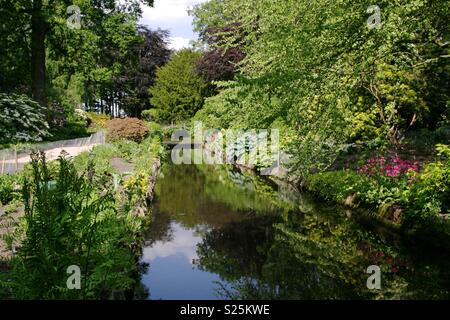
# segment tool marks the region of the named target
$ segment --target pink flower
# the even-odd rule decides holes
[[[382,175],[390,177],[398,177],[406,174],[410,171],[418,172],[420,170],[420,166],[418,162],[409,160],[403,160],[396,154],[395,154],[387,158],[383,156],[377,157],[375,156],[367,160],[357,171],[363,174],[367,174],[370,176],[375,173],[382,176]]]

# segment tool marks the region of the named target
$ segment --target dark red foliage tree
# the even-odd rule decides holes
[[[236,71],[236,64],[240,62],[245,56],[242,50],[238,48],[232,48],[225,50],[220,48],[216,48],[208,52],[206,52],[197,65],[197,69],[204,79],[209,82],[214,81],[221,81],[232,80]]]
[[[142,111],[150,108],[148,88],[153,86],[156,76],[156,70],[163,65],[169,60],[171,52],[168,48],[168,42],[169,32],[165,30],[151,30],[143,26],[139,26],[139,33],[143,36],[144,40],[135,50],[137,57],[137,61],[128,61],[124,66],[124,70],[122,74],[114,80],[116,90],[120,91],[120,104],[129,116],[140,117]]]
[[[224,81],[233,79],[236,69],[236,65],[246,57],[241,44],[238,40],[234,42],[232,47],[225,49],[218,47],[227,37],[230,33],[235,34],[239,34],[241,31],[238,25],[230,25],[222,28],[211,28],[205,37],[208,44],[210,45],[211,49],[204,54],[197,64],[197,69],[200,75],[208,82],[215,81]]]

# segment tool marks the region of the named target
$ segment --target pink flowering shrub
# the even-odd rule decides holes
[[[407,160],[403,160],[396,154],[386,156],[375,156],[366,161],[363,165],[358,168],[358,172],[364,174],[371,176],[377,176],[398,177],[406,175],[410,171],[417,172],[420,170],[420,166],[417,161]]]

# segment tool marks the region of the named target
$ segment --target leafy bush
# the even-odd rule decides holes
[[[142,172],[148,174],[151,167],[156,157],[157,158],[162,158],[164,155],[165,148],[162,146],[160,136],[153,136],[155,137],[150,137],[146,139],[141,143],[140,147],[137,152],[133,154],[133,161],[135,165],[135,170],[137,173]]]
[[[141,223],[130,215],[117,212],[110,179],[105,180],[105,175],[97,176],[91,163],[86,171],[79,175],[72,164],[61,155],[59,159],[59,173],[55,180],[50,177],[44,155],[33,154],[32,159],[33,175],[31,180],[24,183],[23,200],[25,207],[24,219],[13,238],[22,245],[12,262],[12,286],[14,297],[29,299],[72,299],[109,298],[112,291],[122,291],[131,289],[137,280],[132,277],[137,271],[136,256],[130,251]],[[71,264],[81,268],[81,290],[69,290],[66,285],[69,276],[66,271]]]
[[[337,171],[318,173],[311,176],[308,180],[307,185],[309,190],[317,194],[322,198],[340,203],[344,203],[349,196],[356,195],[356,199],[366,205],[380,206],[387,204],[397,204],[405,200],[406,198],[408,180],[406,176],[400,179],[383,176],[375,178],[349,170]]]
[[[75,109],[72,116],[71,115],[71,120],[77,122],[84,122],[86,126],[90,126],[92,122],[92,120],[89,115],[85,110],[81,109]]]
[[[389,176],[386,171],[372,170],[376,167],[384,168],[385,161],[381,161],[382,167],[378,166],[380,161],[372,161],[363,166],[364,174],[348,170],[318,173],[310,176],[307,182],[308,189],[323,198],[343,204],[347,197],[351,195],[356,195],[358,200],[365,204],[381,207],[385,205],[402,207],[405,211],[402,220],[406,225],[427,220],[436,217],[440,214],[450,213],[450,147],[446,145],[436,145],[439,159],[435,162],[424,165],[421,172],[416,172],[410,168],[411,163],[399,163],[399,166],[406,164],[402,174],[397,174]],[[371,175],[368,173],[377,173]]]
[[[87,112],[87,116],[89,117],[90,127],[91,130],[94,131],[98,131],[98,130],[106,128],[106,124],[110,119],[110,117],[108,115],[104,114],[100,114],[93,112]]]
[[[127,179],[124,183],[124,187],[126,191],[128,198],[128,203],[133,204],[145,199],[149,186],[148,173],[139,173],[134,175]]]
[[[364,194],[369,190],[373,188],[373,185],[369,178],[349,170],[341,170],[343,171],[324,172],[311,175],[308,179],[307,184],[308,189],[314,193],[327,200],[334,201],[338,203],[343,203],[349,195],[356,194],[360,196]]]
[[[81,121],[81,122],[70,121],[63,126],[55,126],[51,128],[50,132],[52,136],[45,140],[52,141],[57,141],[62,140],[75,139],[84,137],[88,137],[90,134],[87,129],[85,122]]]
[[[140,145],[136,142],[129,140],[119,140],[114,142],[114,146],[119,152],[121,157],[128,161],[132,161],[134,160],[134,156],[139,152]]]
[[[150,136],[153,137],[159,137],[162,141],[164,138],[164,133],[162,128],[161,125],[155,122],[151,121],[147,122],[146,123],[150,131]]]
[[[117,173],[110,163],[110,159],[121,156],[120,152],[117,147],[113,144],[105,144],[103,145],[99,145],[94,147],[91,152],[84,152],[77,156],[74,160],[74,164],[78,171],[86,171],[88,168],[91,162],[93,162],[95,171],[99,173],[102,173],[107,175]]]
[[[158,118],[158,110],[154,109],[150,109],[148,110],[143,110],[141,114],[142,118],[147,121],[153,121]]]
[[[63,106],[57,101],[53,101],[49,110],[51,120],[50,122],[52,127],[65,127],[68,121],[66,113]]]
[[[408,198],[411,207],[408,211],[408,219],[416,220],[447,213],[450,213],[450,147],[447,145],[437,145],[436,147],[440,160],[426,165],[422,173],[416,176],[415,182],[411,184],[409,191]]]
[[[414,131],[406,133],[406,145],[409,149],[414,150],[417,154],[429,155],[433,154],[435,150],[435,146],[438,144],[446,144],[450,143],[450,126],[442,126],[433,131],[423,128],[419,130]]]
[[[443,126],[441,127],[440,127],[434,132],[435,140],[440,143],[450,143],[450,126]]]
[[[14,175],[6,174],[4,175],[0,175],[0,205],[5,205],[12,201],[14,198],[18,197],[17,193],[15,192],[15,188],[18,183],[20,179],[20,175]]]
[[[245,55],[241,48],[231,48],[227,50],[220,48],[214,48],[204,54],[202,58],[198,61],[197,66],[197,70],[199,74],[201,74],[204,79],[209,82],[214,81],[219,81],[232,80],[236,71],[236,65],[243,59]]]
[[[41,141],[45,137],[49,136],[48,130],[49,126],[46,120],[46,110],[36,102],[24,95],[9,95],[1,93],[0,96],[0,143],[9,143]]]
[[[140,142],[149,134],[149,130],[144,121],[134,118],[126,118],[124,119],[115,119],[111,120],[106,123],[107,131],[107,139],[110,141],[116,141],[122,139],[126,139],[131,140],[136,142]]]

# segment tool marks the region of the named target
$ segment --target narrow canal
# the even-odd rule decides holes
[[[152,222],[147,232],[142,262],[149,266],[142,276],[142,282],[148,299],[388,299],[417,299],[424,298],[449,299],[450,267],[449,259],[429,250],[404,245],[397,237],[375,230],[356,222],[351,213],[339,207],[331,206],[285,187],[277,186],[270,182],[226,166],[175,165],[166,163],[158,179]],[[371,264],[381,268],[381,289],[369,290],[366,283],[369,276],[367,269]]]

